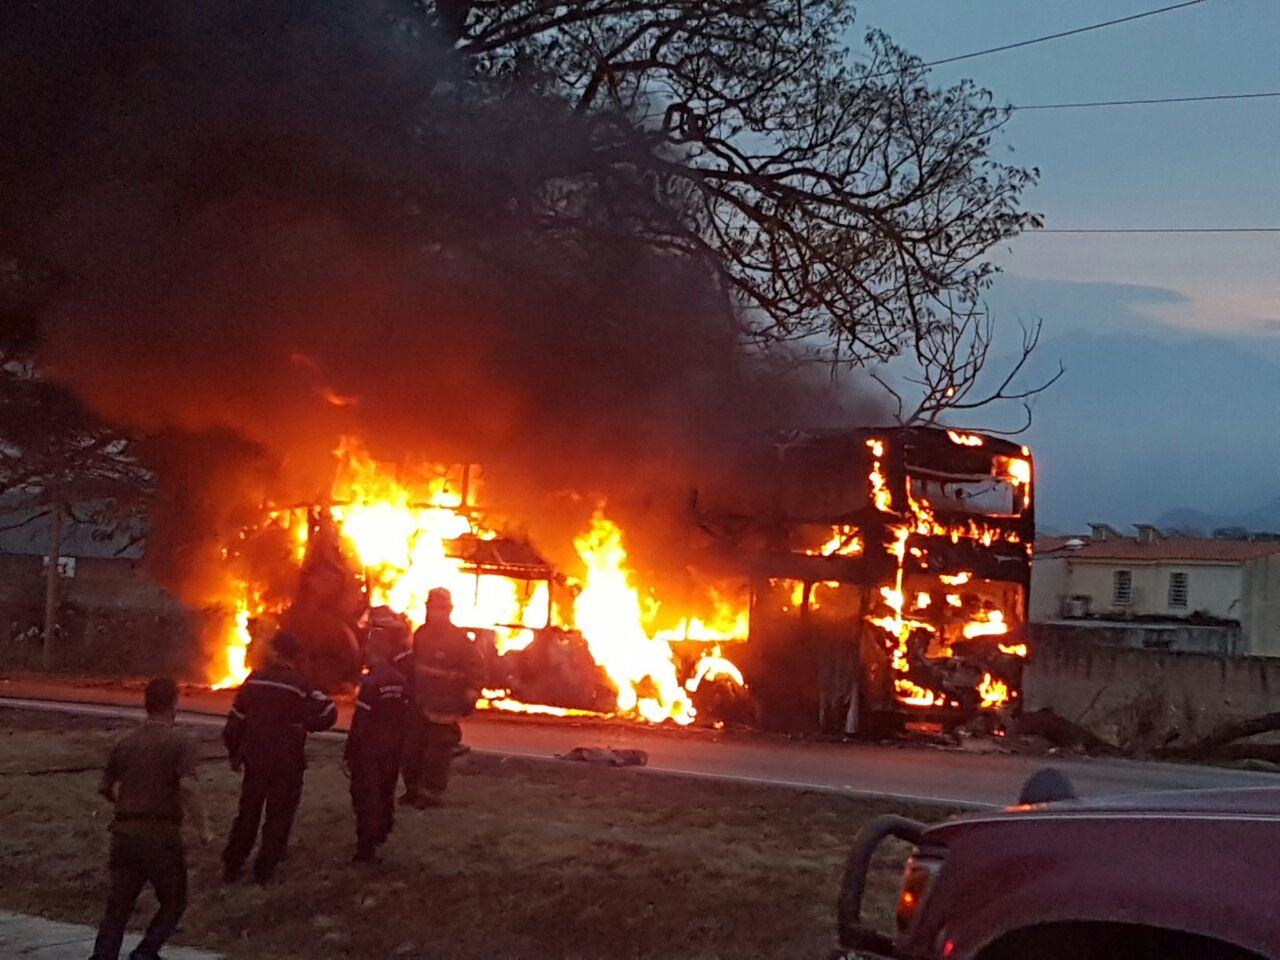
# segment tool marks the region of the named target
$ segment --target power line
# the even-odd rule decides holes
[[[1256,99],[1280,97],[1280,91],[1250,93],[1161,98],[1058,103],[1019,105],[1012,105],[1011,108],[1016,111],[1061,109],[1118,106],[1223,101]]]
[[[1280,226],[1273,227],[1197,227],[1175,228],[1044,228],[1026,231],[1022,236],[1041,234],[1265,234],[1280,233]]]
[[[1093,24],[1057,33],[924,63],[923,66],[930,67],[962,61],[1076,35],[1134,21],[1196,5],[1205,0],[1185,0],[1183,2],[1116,19]]]

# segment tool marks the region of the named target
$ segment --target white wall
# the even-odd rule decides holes
[[[1244,582],[1245,592],[1244,612],[1242,622],[1248,653],[1255,655],[1280,656],[1280,555],[1271,555],[1255,559],[1246,565]]]
[[[1056,619],[1061,615],[1062,603],[1063,598],[1068,595],[1067,586],[1067,560],[1059,556],[1035,556],[1032,561],[1029,602],[1029,618],[1031,622],[1041,622]]]
[[[1244,615],[1244,583],[1243,564],[1178,563],[1087,560],[1066,558],[1063,595],[1085,595],[1091,597],[1090,611],[1094,616],[1131,615],[1184,617],[1197,612],[1224,619],[1241,620]],[[1188,602],[1185,608],[1169,607],[1168,600],[1170,576],[1172,572],[1182,572],[1188,575]],[[1132,572],[1132,603],[1121,608],[1114,605],[1114,573],[1120,569]]]

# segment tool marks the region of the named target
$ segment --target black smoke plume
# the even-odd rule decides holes
[[[198,558],[261,497],[300,503],[324,494],[336,437],[358,434],[378,456],[483,462],[493,499],[523,521],[554,557],[598,497],[631,522],[633,545],[655,565],[671,533],[659,518],[685,487],[718,466],[735,443],[774,428],[847,419],[821,377],[811,378],[788,356],[743,345],[733,306],[705,265],[653,246],[648,227],[668,213],[647,184],[593,177],[601,122],[578,116],[533,80],[476,78],[394,2],[22,0],[0,15],[0,254],[19,273],[40,278],[43,298],[34,310],[39,362],[104,415],[159,436],[162,489],[151,556],[175,577],[198,580]]]

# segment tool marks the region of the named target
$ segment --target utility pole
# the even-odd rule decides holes
[[[50,506],[50,533],[49,552],[46,573],[46,584],[42,662],[44,671],[51,671],[53,664],[54,640],[58,616],[60,577],[58,566],[62,541],[63,508],[60,496],[55,496]]]

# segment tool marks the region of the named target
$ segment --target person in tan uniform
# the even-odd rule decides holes
[[[147,716],[143,724],[118,742],[110,753],[99,791],[114,807],[108,867],[109,892],[91,960],[117,960],[128,920],[144,885],[151,884],[159,905],[142,939],[131,955],[131,960],[158,960],[160,949],[176,929],[187,903],[187,867],[181,829],[185,813],[203,845],[211,840],[196,783],[196,751],[190,738],[174,724],[178,688],[171,679],[153,679],[146,687],[144,697]]]

